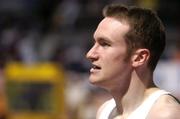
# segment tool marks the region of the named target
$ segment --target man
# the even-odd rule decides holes
[[[167,92],[159,89],[154,85],[153,80],[153,72],[162,53],[164,49],[165,45],[165,34],[164,27],[162,23],[156,14],[150,10],[136,7],[129,7],[117,4],[113,4],[105,7],[103,11],[104,18],[99,24],[94,34],[94,40],[95,42],[93,46],[87,54],[87,58],[92,62],[92,67],[90,70],[90,75],[89,79],[92,84],[96,85],[105,89],[112,95],[113,99],[106,102],[101,106],[97,114],[97,119],[180,119],[179,112],[180,114],[180,107],[177,100],[171,95]]]

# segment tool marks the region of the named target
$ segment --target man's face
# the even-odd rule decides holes
[[[98,85],[103,86],[114,84],[120,85],[118,84],[120,79],[126,79],[130,71],[130,61],[125,61],[125,60],[127,56],[127,46],[125,42],[124,35],[128,32],[129,28],[129,25],[121,22],[115,19],[110,17],[106,17],[101,21],[96,30],[94,34],[94,38],[95,42],[93,46],[89,51],[87,54],[87,58],[91,61],[92,65],[92,67],[90,70],[90,75],[89,79],[91,83]]]

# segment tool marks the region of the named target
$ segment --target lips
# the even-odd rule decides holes
[[[93,64],[92,63],[92,68],[90,70],[91,74],[92,73],[98,72],[101,68],[100,66]]]
[[[99,70],[100,68],[101,70],[101,67],[97,65],[93,64],[92,63],[92,68],[95,69]]]
[[[94,65],[93,63],[92,67],[93,69],[97,69],[97,70],[101,69],[101,67],[97,65]]]

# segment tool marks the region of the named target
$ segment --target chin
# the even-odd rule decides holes
[[[97,77],[91,76],[90,75],[89,80],[90,83],[95,85],[99,83],[97,82],[101,82],[101,79]]]
[[[99,87],[104,88],[104,84],[106,81],[102,78],[97,77],[99,78],[96,77],[89,77],[89,82],[94,85]]]
[[[90,77],[89,78],[89,82],[92,84],[96,84],[94,83],[98,82],[98,79],[97,79]]]

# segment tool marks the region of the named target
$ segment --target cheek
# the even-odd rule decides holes
[[[110,54],[108,58],[107,56],[106,59],[104,63],[104,65],[109,73],[109,71],[112,72],[113,71],[114,73],[114,71],[118,72],[120,70],[124,70],[126,64],[124,60],[124,57],[120,55],[119,56],[115,55],[111,55],[110,57]]]
[[[111,57],[111,61],[114,63],[121,64],[119,63],[124,63],[125,62],[126,54],[127,53],[117,53],[119,51],[115,51],[117,52],[111,55],[113,56],[109,57],[110,59]]]
[[[127,68],[128,65],[129,67],[128,63],[129,65],[128,61],[125,61],[126,55],[127,54],[117,54],[119,55],[115,54],[113,55],[112,55],[106,58],[108,59],[106,61],[108,62],[105,62],[105,64],[108,68],[106,69],[111,70],[113,70],[117,72],[121,72]]]
[[[123,65],[123,64],[128,62],[129,61],[125,61],[125,60],[127,56],[127,55],[126,51],[124,47],[119,47],[121,48],[117,47],[119,48],[114,48],[110,49],[106,52],[102,53],[102,60],[104,61],[103,64],[110,67],[107,68],[114,67],[118,67],[120,64],[120,66]]]

